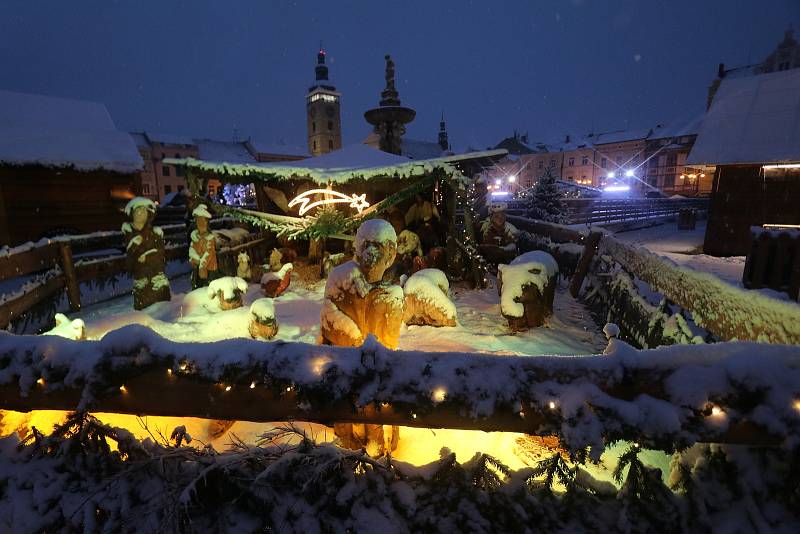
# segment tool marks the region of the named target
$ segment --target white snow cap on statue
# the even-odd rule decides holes
[[[200,204],[193,210],[192,215],[195,217],[202,217],[210,219],[213,217],[208,210],[207,206],[204,204]]]
[[[245,293],[248,288],[248,284],[243,278],[227,276],[210,281],[207,291],[208,298],[212,298],[217,295],[219,291],[222,291],[223,298],[227,300],[233,299],[237,292],[240,293]]]
[[[143,197],[135,197],[127,203],[124,209],[126,215],[130,216],[136,208],[141,207],[145,207],[148,211],[152,212],[156,212],[156,206],[154,202],[150,199]]]
[[[396,233],[392,225],[388,222],[382,219],[372,219],[361,224],[357,231],[355,239],[355,249],[360,251],[366,241],[383,243],[388,242],[396,243],[397,239]]]
[[[620,330],[618,326],[614,323],[608,323],[604,326],[603,331],[607,339],[616,338],[619,336]]]
[[[275,310],[274,303],[272,298],[259,298],[252,303],[250,307],[250,314],[260,319],[275,319]]]
[[[403,288],[404,294],[408,295],[413,294],[420,300],[424,301],[437,308],[449,317],[456,319],[456,308],[454,303],[450,299],[448,294],[449,290],[449,283],[444,272],[438,269],[428,268],[413,273],[408,279],[403,282]]]
[[[547,252],[537,250],[524,253],[511,260],[510,265],[517,265],[527,263],[538,263],[545,267],[546,274],[551,277],[558,273],[559,271],[558,265],[555,259]]]

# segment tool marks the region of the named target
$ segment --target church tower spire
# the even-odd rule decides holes
[[[306,97],[308,149],[312,156],[316,156],[340,149],[342,144],[341,137],[340,95],[329,79],[328,66],[326,62],[327,55],[320,42],[315,69],[315,83],[310,87]]]
[[[442,151],[446,151],[450,149],[450,148],[443,111],[442,113],[440,123],[440,127],[438,135],[438,141],[440,148],[441,146]]]

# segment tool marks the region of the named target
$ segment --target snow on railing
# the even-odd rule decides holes
[[[608,255],[630,272],[672,301],[691,312],[694,322],[724,340],[747,340],[785,344],[800,345],[800,305],[778,300],[756,292],[738,288],[711,274],[680,266],[668,259],[652,253],[643,248],[625,244],[609,236],[604,236],[600,243],[600,253]]]
[[[362,422],[389,425],[475,429],[560,436],[568,447],[576,450],[588,447],[598,457],[606,444],[619,439],[635,440],[644,446],[668,451],[700,441],[758,444],[797,444],[800,437],[800,348],[742,342],[705,345],[678,345],[640,352],[613,338],[606,354],[580,357],[520,356],[388,350],[371,338],[361,347],[351,348],[238,339],[207,343],[182,343],[165,340],[147,327],[132,325],[110,332],[99,341],[74,341],[51,336],[0,335],[0,409],[27,411],[38,409],[79,410],[256,421]]]

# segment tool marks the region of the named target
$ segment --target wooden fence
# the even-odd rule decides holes
[[[701,345],[568,358],[549,356],[498,356],[483,354],[392,351],[370,342],[354,348],[236,339],[201,344],[168,342],[143,326],[133,325],[109,333],[98,341],[74,341],[45,336],[0,335],[0,408],[21,411],[53,409],[270,422],[293,420],[323,423],[348,422],[421,427],[472,429],[562,436],[574,446],[586,446],[594,431],[609,439],[629,439],[669,448],[699,441],[774,445],[797,432],[798,420],[792,398],[800,394],[800,348],[779,346]],[[745,384],[737,383],[742,358],[749,353],[764,363],[764,377],[750,376]],[[750,417],[770,412],[770,421],[786,421],[767,430]],[[694,376],[689,397],[673,386]]]
[[[610,223],[653,219],[677,216],[682,209],[695,209],[699,211],[708,211],[709,200],[705,198],[680,199],[564,199],[563,201],[567,208],[567,224],[582,224],[601,225]],[[510,201],[508,205],[508,213],[525,217],[526,206],[524,201]]]
[[[750,252],[748,253],[742,280],[744,286],[748,288],[768,288],[787,293],[792,300],[800,300],[800,230],[795,229],[791,230],[778,228],[766,230],[754,226],[751,230],[752,241]]]
[[[22,317],[40,303],[60,300],[62,293],[66,291],[70,310],[74,312],[80,310],[82,303],[80,288],[82,284],[127,273],[124,239],[122,232],[101,232],[93,234],[61,237],[0,257],[0,282],[19,277],[21,289],[0,304],[0,329],[4,329],[11,323]],[[245,251],[261,262],[275,243],[271,232],[249,233],[247,239],[229,244],[223,242],[218,251],[220,271],[235,276],[238,254]],[[166,243],[165,252],[167,261],[188,260],[188,234],[184,224],[174,224],[162,227]],[[218,229],[232,222],[218,219],[211,222],[212,226]]]

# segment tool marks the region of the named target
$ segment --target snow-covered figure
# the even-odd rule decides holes
[[[396,277],[402,274],[408,275],[414,271],[415,261],[416,258],[422,258],[423,252],[419,236],[415,233],[407,229],[399,232],[397,243],[397,257],[393,270]],[[417,263],[421,262],[418,259]]]
[[[392,225],[380,218],[364,222],[358,229],[355,240],[355,259],[342,264],[332,270],[326,283],[325,298],[321,315],[321,334],[323,343],[344,346],[360,346],[369,334],[374,334],[380,343],[391,348],[397,347],[403,315],[404,301],[403,291],[399,286],[384,284],[382,280],[384,273],[396,257],[396,235]]]
[[[211,281],[208,286],[207,295],[209,299],[218,298],[219,305],[222,310],[229,310],[238,308],[242,306],[242,296],[246,293],[248,286],[247,282],[241,278],[235,277],[222,277]]]
[[[498,283],[501,299],[501,311],[512,330],[521,330],[531,327],[541,326],[552,313],[555,290],[558,274],[558,264],[552,256],[542,251],[532,251],[521,255],[513,260],[510,265],[498,265]]]
[[[386,347],[397,348],[404,309],[404,296],[401,287],[382,283],[385,270],[393,263],[396,253],[396,234],[392,225],[380,218],[364,222],[358,229],[355,240],[355,259],[339,265],[332,270],[327,280],[321,318],[321,343],[344,346],[360,346],[371,333]],[[357,449],[365,446],[370,455],[379,456],[394,449],[398,441],[398,427],[365,424],[336,423],[333,428],[345,447]]]
[[[237,271],[236,276],[250,282],[252,275],[252,269],[250,265],[250,259],[249,255],[245,252],[240,252],[237,257]]]
[[[82,340],[86,339],[86,333],[85,324],[82,319],[69,320],[68,317],[61,313],[56,313],[54,318],[56,326],[51,330],[44,332],[44,335],[53,335],[75,340]]]
[[[556,182],[556,177],[552,168],[548,167],[537,182],[531,195],[528,205],[528,217],[544,221],[556,223],[562,223],[565,221],[563,201],[562,203],[563,194]]]
[[[418,235],[422,241],[422,246],[424,250],[437,245],[438,240],[437,233],[437,227],[440,220],[440,215],[435,205],[425,198],[420,194],[416,194],[414,203],[408,210],[405,216],[406,226]]]
[[[131,218],[131,222],[125,222],[122,226],[122,232],[125,240],[126,248],[127,267],[133,278],[133,287],[134,309],[139,310],[161,301],[169,301],[171,297],[169,282],[165,274],[166,258],[165,254],[163,232],[160,227],[152,226],[152,221],[155,217],[156,207],[152,200],[141,197],[137,197],[128,202],[125,208],[125,213]]]
[[[489,218],[482,223],[481,228],[482,244],[479,248],[482,255],[486,258],[489,263],[507,263],[516,256],[517,250],[517,239],[519,232],[516,227],[506,221],[506,213],[502,210],[496,210],[491,213]]]
[[[216,237],[209,229],[209,222],[212,217],[205,204],[199,204],[192,212],[197,228],[191,232],[190,237],[189,259],[193,269],[192,274],[192,288],[196,289],[207,285],[211,281],[218,277],[218,267],[216,247]]]
[[[456,326],[456,307],[449,297],[449,283],[444,272],[437,269],[423,269],[411,275],[406,281],[403,287],[405,298],[405,307],[404,322],[409,325],[426,325],[439,327],[446,326]]]
[[[604,349],[603,354],[607,355],[612,354],[622,354],[620,353],[628,354],[637,352],[633,347],[621,339],[619,338],[620,334],[620,330],[617,324],[613,323],[608,323],[604,326],[603,331],[608,341],[608,346]]]
[[[277,272],[268,272],[263,274],[260,281],[265,297],[274,298],[280,296],[288,287],[290,283],[293,270],[293,263],[286,263]]]
[[[252,338],[270,340],[278,333],[278,325],[276,317],[274,304],[272,298],[260,298],[253,302],[250,307],[250,321],[248,330]]]

